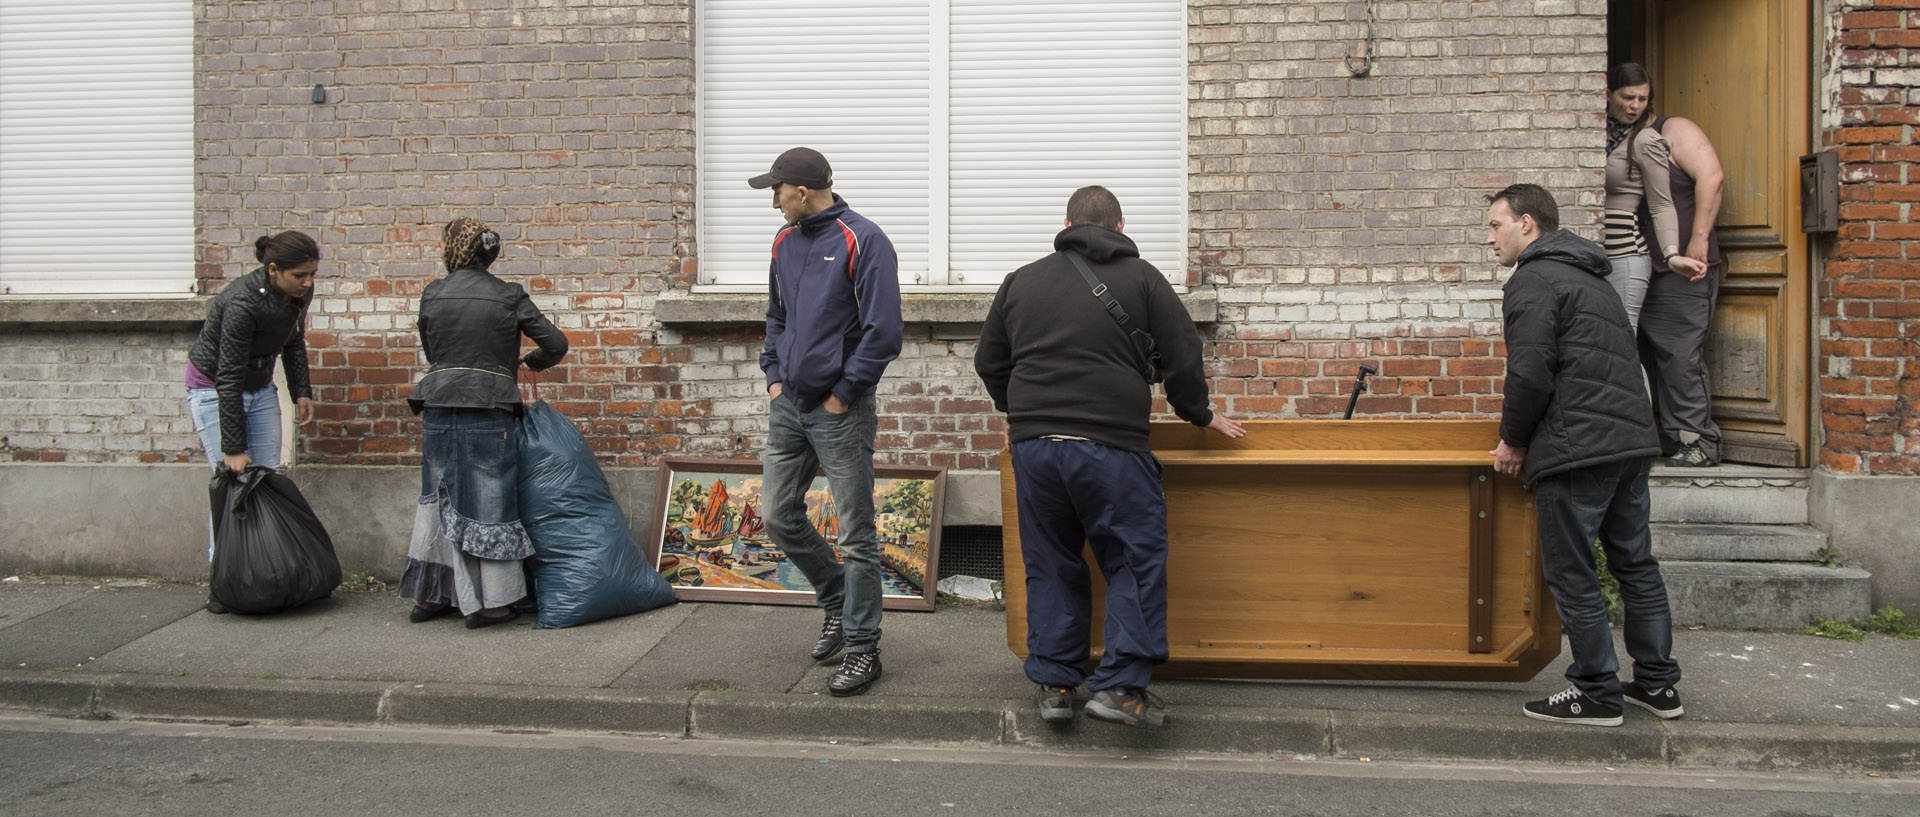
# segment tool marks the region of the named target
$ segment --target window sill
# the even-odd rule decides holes
[[[655,303],[655,317],[662,325],[694,327],[763,325],[766,319],[767,295],[754,293],[693,293],[675,291],[662,294]],[[994,297],[992,293],[908,294],[902,295],[902,317],[905,324],[978,324],[983,322]],[[1196,324],[1209,324],[1218,321],[1218,295],[1212,288],[1196,288],[1180,294],[1181,301]]]
[[[147,330],[152,331],[195,330],[204,322],[208,299],[201,297],[186,299],[118,300],[106,299],[41,300],[37,299],[0,299],[0,332],[51,331]]]

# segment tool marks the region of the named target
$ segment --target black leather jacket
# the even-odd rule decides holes
[[[1522,475],[1528,485],[1555,474],[1632,458],[1656,456],[1660,450],[1634,339],[1621,298],[1604,279],[1611,271],[1604,251],[1596,244],[1562,230],[1543,235],[1520,254],[1516,271],[1505,285],[1503,305],[1507,362],[1500,436],[1510,446],[1527,448]]]
[[[248,451],[243,394],[268,386],[272,381],[276,354],[285,365],[287,383],[294,399],[312,397],[304,336],[305,315],[310,299],[287,300],[271,289],[264,266],[232,282],[214,298],[189,358],[194,368],[214,382],[218,394],[221,449],[224,454],[242,453]]]
[[[521,362],[537,372],[559,363],[569,349],[565,335],[543,316],[520,284],[507,283],[480,268],[464,268],[426,286],[422,295],[417,329],[431,369],[407,399],[416,415],[428,407],[498,408],[518,413],[522,410],[515,373]],[[523,333],[540,347],[521,358],[519,351]]]

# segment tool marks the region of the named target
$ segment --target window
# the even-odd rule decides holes
[[[189,297],[194,287],[194,113],[192,4],[186,0],[0,0],[0,293],[13,296]]]
[[[745,185],[786,148],[804,144],[823,152],[834,165],[836,192],[886,231],[899,252],[902,286],[992,289],[1010,271],[1050,251],[1071,191],[1100,183],[1116,192],[1142,255],[1178,282],[1184,280],[1186,200],[1185,4],[1176,0],[1058,0],[1048,3],[983,0],[832,0],[803,4],[774,0],[702,0],[697,9],[699,283],[714,289],[764,290],[769,243],[782,222],[769,193]]]

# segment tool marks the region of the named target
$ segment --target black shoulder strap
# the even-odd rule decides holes
[[[1073,250],[1065,250],[1061,253],[1074,265],[1095,296],[1126,337],[1129,343],[1140,355],[1139,371],[1148,384],[1160,383],[1163,378],[1156,341],[1151,335],[1136,328],[1130,327],[1130,317],[1118,301],[1109,294],[1108,287],[1095,276],[1083,256]]]
[[[1099,299],[1107,312],[1124,331],[1128,329],[1130,317],[1116,299],[1109,294],[1107,286],[1093,274],[1083,256],[1076,251],[1066,250],[1061,252],[1073,264],[1089,287],[1095,297]]]

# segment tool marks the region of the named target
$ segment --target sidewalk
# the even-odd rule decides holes
[[[94,718],[172,719],[528,730],[607,731],[698,738],[1022,746],[1192,753],[1256,753],[1284,760],[1321,758],[1432,759],[1920,773],[1920,643],[1873,635],[1858,644],[1793,634],[1686,630],[1675,633],[1687,717],[1667,723],[1631,706],[1620,729],[1552,725],[1522,718],[1520,704],[1564,689],[1562,659],[1529,683],[1163,681],[1154,686],[1174,713],[1171,729],[1148,733],[1081,719],[1058,731],[1039,721],[1018,661],[1005,646],[1003,616],[990,608],[944,608],[936,613],[887,613],[884,623],[884,676],[866,696],[839,700],[824,694],[832,666],[811,664],[804,653],[817,634],[819,613],[807,608],[692,603],[567,630],[534,631],[530,620],[469,632],[457,617],[410,625],[407,603],[386,594],[341,593],[292,613],[262,617],[206,614],[202,586],[38,582],[0,584],[0,711]]]

